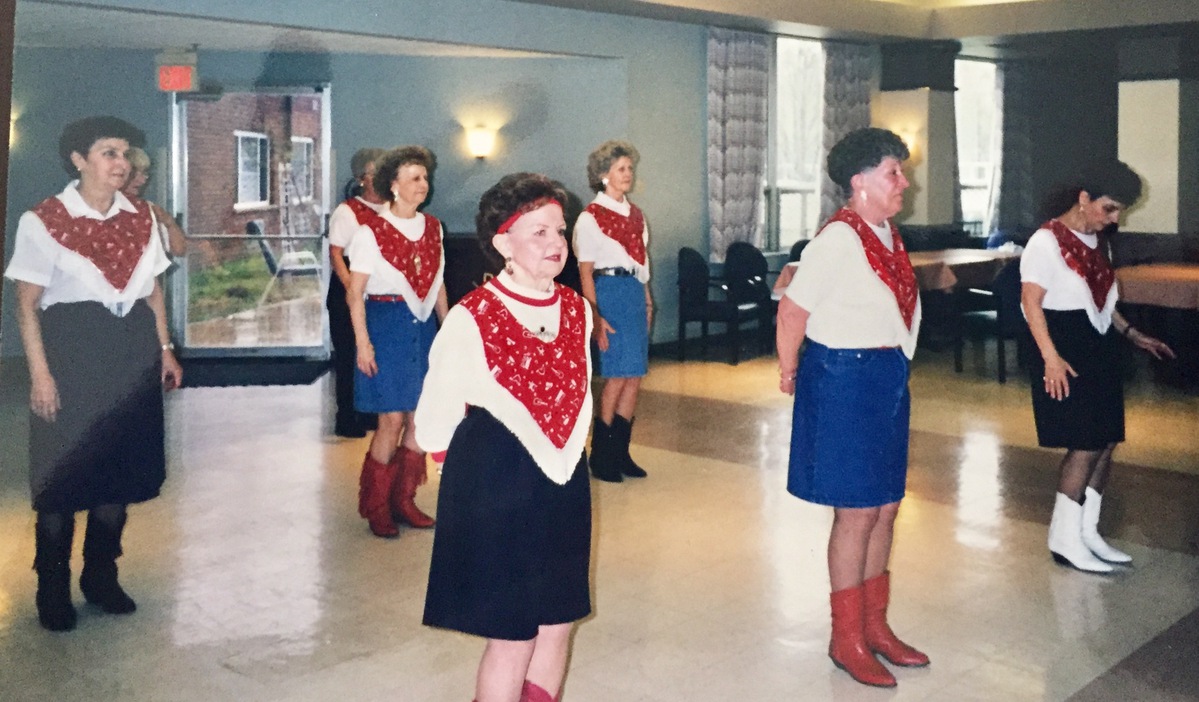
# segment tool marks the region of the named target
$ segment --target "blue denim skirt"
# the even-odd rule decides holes
[[[356,410],[367,413],[406,412],[415,410],[429,365],[429,353],[437,328],[436,318],[433,314],[423,322],[414,317],[405,301],[389,302],[366,300],[367,331],[375,350],[375,357],[378,371],[374,377],[369,377],[355,367],[354,402]]]
[[[835,507],[856,508],[875,507],[899,501],[904,496],[908,458],[910,399],[908,385],[909,363],[901,349],[833,349],[809,340],[799,366],[795,397],[787,491],[806,501]]]
[[[601,376],[607,378],[641,377],[646,375],[648,367],[648,330],[645,285],[632,276],[595,276],[596,296],[600,314],[617,332],[608,334],[609,349],[598,354],[598,369]]]

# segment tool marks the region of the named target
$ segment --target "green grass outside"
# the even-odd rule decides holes
[[[189,280],[189,299],[188,322],[192,323],[222,318],[254,308],[271,280],[271,276],[260,254],[252,254],[220,264],[190,271]]]

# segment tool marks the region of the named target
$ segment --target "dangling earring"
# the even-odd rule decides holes
[[[398,189],[392,189],[391,192],[393,196],[393,199],[399,200],[399,194]]]
[[[609,184],[609,180],[607,177],[603,177],[602,179],[601,177],[601,182],[605,187]]]
[[[864,191],[860,191],[861,199],[863,203],[864,204],[868,203],[868,194],[867,192],[863,190]]]
[[[505,263],[505,272],[509,275],[513,275],[512,258],[510,257],[505,257],[504,261]]]

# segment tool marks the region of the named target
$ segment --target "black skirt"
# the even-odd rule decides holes
[[[1078,373],[1078,377],[1068,377],[1069,396],[1059,401],[1049,396],[1045,389],[1043,360],[1039,354],[1031,354],[1030,379],[1034,413],[1039,445],[1044,447],[1094,451],[1125,440],[1123,388],[1120,364],[1119,338],[1112,325],[1105,334],[1100,334],[1092,325],[1084,310],[1044,310],[1050,336],[1059,354]]]
[[[52,423],[30,413],[30,456],[32,505],[35,510],[68,513],[107,504],[129,504],[156,498],[165,479],[164,416],[161,377],[161,354],[153,312],[145,301],[138,301],[125,317],[117,317],[97,302],[54,304],[41,313],[42,337],[50,372],[55,381],[62,406]]]
[[[456,431],[447,452],[438,497],[437,519],[423,624],[495,639],[528,640],[537,636],[539,626],[574,622],[591,612],[589,580],[591,523],[590,490],[587,472],[582,460],[565,486],[548,479],[514,435],[488,411],[472,406]]]

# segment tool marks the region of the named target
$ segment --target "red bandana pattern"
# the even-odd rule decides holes
[[[378,217],[378,212],[356,197],[352,197],[344,201],[354,214],[358,223],[362,225],[370,223],[374,218]]]
[[[594,202],[586,207],[585,211],[592,214],[603,233],[620,244],[632,259],[640,265],[646,265],[646,249],[643,237],[645,226],[644,216],[638,207],[630,203],[630,213],[627,217]]]
[[[555,283],[560,309],[559,332],[553,341],[542,341],[517,320],[499,298],[498,283],[489,283],[471,292],[458,303],[471,313],[480,331],[488,366],[497,382],[524,406],[545,435],[558,450],[563,448],[574,429],[589,388],[587,375],[585,306],[580,295],[564,286]]]
[[[425,213],[425,230],[420,239],[414,242],[406,237],[383,217],[376,217],[366,223],[375,234],[377,244],[384,259],[391,265],[403,274],[419,298],[425,301],[435,281],[440,268],[442,249],[440,221]]]
[[[882,242],[862,217],[849,208],[841,208],[828,222],[845,222],[856,232],[861,242],[869,264],[881,281],[892,291],[905,325],[911,330],[918,298],[918,287],[911,263],[897,228],[893,223],[889,223],[893,242],[893,250],[889,250]]]
[[[137,212],[121,211],[105,220],[97,220],[86,216],[72,217],[58,197],[50,197],[31,209],[45,226],[50,235],[57,243],[89,260],[101,273],[109,284],[118,291],[124,291],[151,239],[153,224],[149,205],[142,200],[130,199]]]
[[[1097,309],[1103,310],[1110,290],[1114,282],[1115,274],[1109,262],[1098,246],[1093,249],[1087,246],[1066,226],[1054,218],[1042,226],[1047,229],[1056,237],[1062,257],[1069,268],[1083,278],[1090,290]]]

